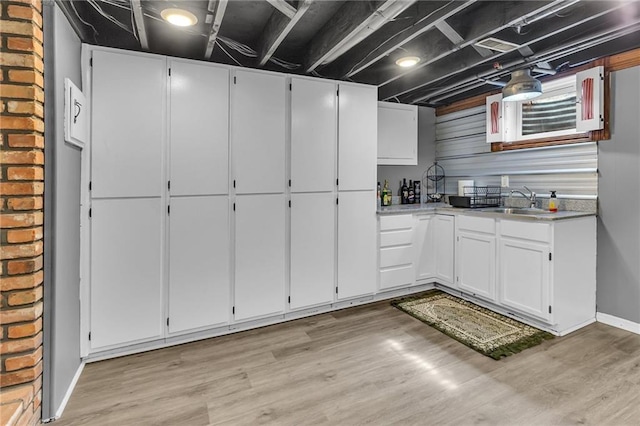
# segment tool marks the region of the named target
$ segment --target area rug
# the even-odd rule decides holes
[[[537,345],[548,339],[552,339],[553,335],[494,312],[438,290],[434,290],[418,296],[404,298],[392,301],[392,305],[484,355],[497,360]]]

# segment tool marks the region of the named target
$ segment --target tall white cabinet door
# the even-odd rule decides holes
[[[339,88],[339,115],[338,168],[339,190],[375,190],[377,174],[377,87],[372,87],[341,84]]]
[[[92,159],[92,197],[124,197],[159,196],[164,189],[163,174],[163,156],[166,133],[166,58],[159,56],[110,52],[95,50],[92,54]]]
[[[338,299],[344,299],[364,295],[371,294],[376,290],[377,260],[377,226],[375,192],[371,191],[359,191],[357,192],[342,193],[339,195],[338,218]]]
[[[229,70],[207,64],[175,60],[169,60],[170,73],[170,165],[171,195],[208,195],[228,193],[229,107]]]
[[[546,321],[551,317],[550,308],[550,272],[549,249],[548,245],[501,237],[499,245],[500,269],[500,303]]]
[[[456,279],[456,283],[460,289],[492,301],[496,299],[495,295],[496,241],[495,236],[477,234],[469,232],[458,231],[456,254],[457,258],[456,265],[457,270]]]
[[[332,302],[335,288],[334,282],[335,278],[335,196],[331,193],[314,193],[310,194],[291,194],[291,229],[290,280],[290,308],[295,309]]]
[[[234,77],[234,82],[231,93],[231,116],[232,152],[236,193],[241,194],[283,193],[285,188],[285,129],[286,125],[285,108],[286,89],[285,76],[255,72],[236,70]]]
[[[142,340],[161,337],[163,333],[162,302],[162,230],[164,210],[160,199],[148,198],[144,199],[126,199],[94,200],[92,204],[91,235],[91,294],[90,298],[91,334],[91,345],[93,349],[126,344]]]
[[[174,333],[228,322],[230,306],[230,253],[229,202],[227,196],[207,196],[205,197],[179,197],[171,199],[169,243],[169,332]]]
[[[434,247],[436,254],[436,262],[435,267],[436,276],[441,283],[446,285],[455,286],[454,281],[454,253],[455,255],[454,235],[455,229],[454,216],[442,215],[437,214],[434,220]]]
[[[291,107],[291,192],[312,192],[333,191],[336,175],[335,168],[337,128],[337,115],[336,84],[328,81],[292,78]]]
[[[434,215],[416,215],[416,222],[417,220],[414,236],[415,240],[414,244],[416,248],[416,280],[430,279],[435,276],[435,262],[436,256],[434,248]]]
[[[284,195],[248,195],[236,197],[235,209],[235,319],[239,320],[281,313],[284,311],[285,291],[285,200]]]

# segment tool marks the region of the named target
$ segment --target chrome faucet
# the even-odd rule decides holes
[[[536,193],[529,189],[528,187],[524,186],[525,190],[529,191],[530,195],[525,195],[522,191],[518,190],[511,190],[510,192],[512,196],[514,193],[518,193],[522,195],[523,197],[528,199],[530,203],[530,208],[535,208],[536,206]]]

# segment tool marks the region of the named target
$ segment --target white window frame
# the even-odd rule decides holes
[[[516,142],[537,139],[558,137],[561,136],[574,135],[582,133],[575,129],[577,128],[549,132],[537,133],[529,135],[522,135],[522,105],[530,101],[517,101],[515,107],[515,118],[516,122],[514,138],[508,142]],[[571,93],[576,94],[575,79],[574,75],[547,82],[542,84],[543,94],[534,100],[536,101],[550,97]]]

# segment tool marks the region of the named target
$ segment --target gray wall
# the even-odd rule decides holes
[[[612,140],[598,142],[599,154],[599,208],[598,231],[597,289],[597,301],[598,311],[640,324],[640,127],[640,67],[628,69],[612,73]]]
[[[80,63],[81,43],[58,6],[52,2],[43,2],[44,9],[45,51],[45,121],[46,125],[45,170],[45,306],[44,328],[45,332],[44,351],[45,366],[43,385],[43,420],[54,417],[80,365],[80,307],[79,303],[80,259],[80,190],[81,150],[64,142],[63,110],[64,106],[64,78],[68,77],[81,88],[81,70]]]
[[[435,109],[426,107],[418,107],[418,165],[414,166],[396,166],[384,165],[378,166],[377,171],[378,181],[383,185],[386,178],[389,182],[389,186],[395,196],[399,195],[399,183],[403,178],[407,178],[407,184],[411,180],[421,179],[423,174],[433,163],[435,159]]]

